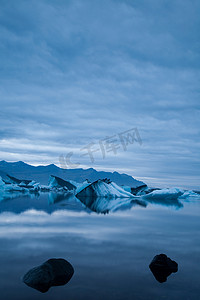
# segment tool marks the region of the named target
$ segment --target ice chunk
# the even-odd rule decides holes
[[[113,182],[111,182],[106,179],[100,180],[102,179],[100,179],[87,186],[77,193],[77,197],[94,197],[117,198],[129,198],[134,196],[129,192],[126,191],[115,183]]]

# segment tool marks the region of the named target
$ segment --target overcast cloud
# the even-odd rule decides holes
[[[199,92],[200,71],[199,38],[200,26],[199,22],[200,4],[198,0],[154,0],[150,1],[136,0],[55,0],[42,0],[38,1],[28,0],[0,0],[1,7],[0,14],[0,158],[10,161],[22,160],[33,165],[54,163],[59,165],[59,156],[73,151],[72,162],[78,162],[83,168],[92,167],[99,170],[119,171],[127,173],[152,185],[163,186],[182,186],[194,188],[199,187],[200,152],[199,129],[200,125],[199,114],[200,109]],[[94,153],[94,164],[88,156],[82,156],[81,148],[92,142],[97,146],[100,139],[137,127],[143,142],[141,146],[138,142],[128,146],[125,152],[121,146],[116,155],[110,151],[103,160],[101,150]]]

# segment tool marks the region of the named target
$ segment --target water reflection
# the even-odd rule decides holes
[[[114,198],[96,197],[78,197],[79,200],[88,208],[93,211],[97,213],[101,213],[106,214],[110,212],[110,211],[114,211],[127,209],[131,209],[132,206],[139,206],[146,207],[147,203],[144,201],[138,199],[126,198]]]
[[[74,198],[74,196],[68,193],[50,192],[48,195],[48,201],[49,205],[58,203],[66,200],[66,201]]]
[[[54,192],[46,192],[23,194],[18,192],[14,192],[6,196],[0,203],[0,212],[7,211],[18,213],[22,212],[29,209],[37,209],[42,210],[48,213],[52,213],[54,211],[65,208],[70,210],[83,211],[91,212],[91,211],[102,214],[107,214],[110,212],[121,210],[128,210],[134,207],[140,206],[146,208],[150,204],[156,204],[164,206],[170,206],[179,209],[183,207],[181,200],[184,198],[179,198],[178,195],[171,195],[173,196],[165,195],[153,195],[149,194],[144,196],[133,196],[133,198],[107,198],[101,197],[97,198],[91,197],[75,197],[72,193]]]
[[[199,214],[200,202],[195,200],[190,202],[186,202],[182,210],[167,209],[163,206],[148,205],[146,210],[138,205],[126,211],[119,211],[107,215],[92,213],[88,214],[80,201],[76,200],[83,207],[82,211],[66,209],[57,210],[50,214],[40,210],[29,210],[20,214],[16,214],[8,212],[0,214],[0,241],[1,245],[0,252],[0,278],[1,282],[0,291],[1,299],[40,300],[93,299],[97,300],[108,299],[120,300],[137,299],[148,299],[161,300],[164,294],[168,300],[198,299],[199,293],[199,279],[197,275],[199,271],[198,257],[200,249],[200,240],[193,238],[199,235],[200,221]],[[70,261],[76,270],[76,274],[66,286],[50,289],[48,293],[42,294],[22,283],[19,277],[40,262],[46,261],[50,257],[62,257]],[[181,265],[181,271],[174,276],[170,275],[170,280],[161,286],[155,280],[147,266],[156,253],[168,252],[170,257],[176,258]],[[40,207],[44,201],[50,208],[73,201],[68,199],[51,205],[48,202],[48,196],[32,199],[33,203],[39,203]],[[20,199],[25,204],[28,199]],[[11,202],[14,206],[15,201],[11,200],[5,203]]]

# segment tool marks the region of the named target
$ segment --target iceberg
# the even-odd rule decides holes
[[[22,187],[26,187],[33,181],[31,180],[26,180],[22,179],[24,180],[18,179],[16,178],[7,174],[8,182],[8,183],[15,184],[16,184]]]
[[[151,192],[147,194],[142,196],[142,200],[143,199],[149,202],[154,203],[170,206],[182,207],[184,205],[179,201],[179,197],[183,195],[185,191],[177,188],[163,188],[165,189],[158,190],[154,190]]]
[[[146,194],[148,190],[148,186],[145,184],[138,187],[134,188],[131,188],[131,193],[134,195],[139,195]]]
[[[49,188],[54,189],[54,188],[57,189],[62,189],[66,191],[72,191],[76,190],[76,186],[74,185],[68,181],[62,179],[62,178],[52,175],[51,175],[49,179]]]
[[[126,191],[115,183],[110,181],[110,180],[106,178],[104,179],[100,179],[88,185],[78,192],[76,195],[78,198],[86,197],[99,198],[97,197],[112,198],[130,198],[134,197],[130,192]]]
[[[19,195],[18,192],[24,193],[22,194],[28,193],[28,189],[18,186],[17,184],[5,183],[5,182],[0,176],[0,201],[2,201],[17,197]]]
[[[98,213],[107,213],[111,211],[114,211],[122,207],[129,207],[133,205],[140,205],[139,201],[133,201],[134,196],[129,192],[125,190],[119,186],[115,183],[110,181],[110,180],[106,178],[104,179],[100,179],[94,182],[89,184],[85,182],[86,187],[82,186],[82,190],[77,193],[76,196],[83,204],[91,210]],[[144,201],[141,205],[144,206]]]
[[[149,187],[145,184],[135,188],[127,186],[120,186],[113,182],[107,178],[97,180],[91,183],[87,180],[81,183],[70,180],[65,180],[54,175],[50,176],[48,185],[42,185],[34,180],[18,179],[7,174],[7,179],[2,179],[0,176],[0,201],[11,199],[24,195],[28,195],[33,196],[45,193],[49,193],[49,204],[54,204],[66,200],[71,197],[93,211],[103,213],[116,210],[119,208],[130,208],[133,204],[145,206],[149,203],[157,204],[179,208],[183,207],[182,201],[188,201],[197,197],[199,200],[199,196],[198,192],[173,188],[166,188],[162,189]]]
[[[76,185],[76,194],[77,194],[81,191],[87,187],[92,183],[87,180],[82,183],[78,183],[76,182],[77,183],[72,182]]]

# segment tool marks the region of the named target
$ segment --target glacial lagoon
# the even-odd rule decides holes
[[[17,299],[23,300],[32,299],[47,299],[94,300],[111,299],[120,300],[131,299],[158,300],[163,299],[178,300],[199,299],[199,278],[200,268],[199,264],[200,242],[200,195],[192,194],[174,201],[167,202],[160,198],[155,201],[139,199],[119,205],[115,211],[104,211],[98,210],[100,203],[108,201],[108,199],[94,200],[92,204],[90,199],[86,199],[82,202],[74,196],[67,196],[63,194],[47,193],[42,193],[38,195],[20,195],[0,202],[0,265],[0,292],[2,300]],[[50,288],[47,293],[42,293],[24,284],[22,278],[26,272],[32,268],[51,258],[63,258],[70,262],[74,269],[74,274],[70,281],[65,285]],[[178,263],[178,272],[171,274],[164,283],[159,283],[155,278],[149,268],[150,263],[155,255],[163,253]]]

